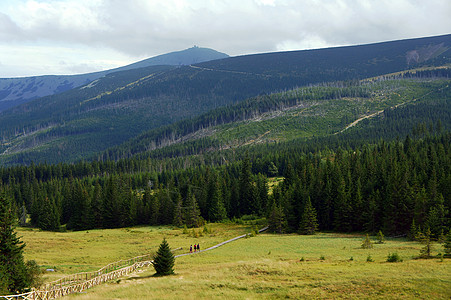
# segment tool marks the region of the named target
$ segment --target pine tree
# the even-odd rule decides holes
[[[181,197],[179,193],[176,203],[176,204],[174,208],[174,215],[173,224],[177,226],[181,226],[184,224],[182,208],[183,204]]]
[[[198,227],[200,224],[200,213],[196,198],[195,197],[190,188],[189,187],[187,194],[186,204],[186,208],[185,221],[188,227]]]
[[[227,216],[223,201],[221,196],[222,194],[217,181],[216,176],[212,176],[208,185],[208,196],[209,202],[208,217],[211,222],[216,222],[224,220]]]
[[[242,215],[255,213],[256,208],[255,207],[255,201],[256,197],[255,192],[255,188],[253,184],[251,168],[252,168],[251,163],[248,156],[246,155],[242,162],[239,179],[239,200],[240,198],[239,207],[239,215]]]
[[[366,237],[362,243],[361,248],[366,249],[368,249],[373,248],[373,244],[369,237],[369,236],[367,233]]]
[[[0,276],[4,277],[0,279],[0,289],[5,288],[9,294],[20,293],[31,284],[27,278],[27,269],[24,262],[23,253],[25,245],[16,235],[14,231],[14,226],[15,224],[11,206],[11,201],[4,195],[0,194],[0,266],[2,266]]]
[[[451,229],[446,236],[445,241],[443,245],[444,249],[444,257],[451,257]]]
[[[161,243],[157,252],[154,258],[153,265],[155,269],[157,275],[161,276],[174,274],[174,270],[173,270],[175,259],[173,254],[170,249],[169,245],[166,240],[167,239],[163,239],[162,243]]]
[[[429,258],[431,257],[431,253],[433,249],[432,245],[431,236],[431,232],[429,228],[428,228],[424,234],[423,233],[419,234],[417,238],[420,243],[424,244],[424,246],[420,251],[420,257],[423,258]]]
[[[9,294],[8,286],[9,284],[9,279],[7,276],[6,266],[2,265],[0,265],[0,295],[5,295]]]
[[[385,243],[385,238],[381,230],[380,229],[377,235],[378,242],[376,243],[381,244]]]
[[[270,211],[268,219],[269,231],[271,232],[280,233],[280,234],[285,232],[288,225],[286,219],[283,209],[281,205],[276,205],[274,201]]]
[[[301,234],[312,235],[317,231],[318,225],[317,218],[317,214],[315,208],[312,206],[311,202],[310,197],[309,195],[305,204],[304,211],[302,215],[300,226],[300,230]]]

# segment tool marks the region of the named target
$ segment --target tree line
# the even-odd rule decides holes
[[[429,228],[434,237],[449,230],[450,214],[451,176],[450,133],[444,134],[417,139],[406,138],[402,141],[380,142],[347,149],[339,148],[332,150],[326,147],[312,152],[297,151],[295,147],[269,145],[260,147],[258,152],[249,151],[227,156],[229,162],[220,164],[206,164],[190,158],[176,160],[166,159],[164,170],[150,172],[146,171],[138,172],[139,166],[122,167],[120,162],[102,163],[83,163],[72,165],[15,167],[2,170],[1,189],[14,200],[17,218],[30,213],[32,225],[47,230],[105,228],[123,227],[144,224],[158,225],[165,224],[193,227],[199,226],[206,221],[214,222],[241,217],[245,215],[271,216],[278,215],[279,229],[288,232],[302,231],[305,211],[314,212],[319,230],[383,232],[390,235],[401,235],[409,233],[413,225],[421,230]],[[284,176],[283,182],[268,193],[267,177]],[[145,159],[141,164],[151,162]]]

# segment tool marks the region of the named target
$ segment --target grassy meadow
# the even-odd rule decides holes
[[[165,277],[153,277],[154,268],[146,268],[128,276],[68,297],[82,299],[183,299],[188,297],[198,299],[220,298],[239,299],[267,299],[290,298],[298,299],[329,298],[352,298],[359,299],[378,298],[417,299],[421,298],[446,299],[451,298],[451,260],[429,259],[413,259],[420,254],[421,244],[400,239],[387,239],[384,244],[375,244],[372,249],[361,249],[363,235],[353,235],[322,233],[312,236],[287,235],[263,234],[236,241],[214,250],[176,259],[175,269],[176,275]],[[56,272],[45,273],[46,281],[57,279],[67,274],[97,269],[111,262],[155,251],[164,236],[172,248],[183,247],[182,253],[193,243],[200,243],[202,249],[250,231],[250,226],[240,225],[210,224],[211,233],[194,238],[192,229],[185,235],[183,229],[167,227],[142,227],[82,232],[52,233],[33,230],[19,229],[19,234],[26,243],[26,259],[35,259],[41,266],[55,268]],[[404,262],[392,263],[385,262],[389,253],[397,253]],[[443,252],[442,245],[436,244],[434,253]],[[374,262],[366,262],[369,254]],[[203,232],[201,227],[196,233]]]

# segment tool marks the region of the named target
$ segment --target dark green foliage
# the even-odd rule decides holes
[[[269,229],[267,229],[271,232],[277,233],[282,234],[280,233],[285,233],[287,228],[287,223],[285,217],[285,215],[281,206],[274,203],[273,204],[269,212],[268,221]]]
[[[156,273],[156,275],[161,276],[170,275],[174,274],[174,269],[173,271],[175,260],[174,255],[173,255],[168,243],[167,242],[165,238],[160,245],[158,250],[154,258],[153,265],[155,269]]]
[[[191,191],[191,189],[188,189],[187,200],[186,198],[185,207],[185,218],[184,216],[185,224],[189,227],[199,227],[201,221],[200,217],[200,213],[197,201],[194,194]]]
[[[0,192],[0,292],[4,294],[10,294],[21,293],[27,288],[36,283],[39,276],[38,268],[34,262],[28,262],[27,264],[24,262],[23,253],[25,245],[16,234],[14,231],[15,221],[11,202],[7,196]]]
[[[431,252],[432,254],[433,247],[431,239],[431,232],[429,228],[428,228],[425,233],[420,233],[418,234],[416,239],[425,246],[420,250],[420,258],[430,258],[432,257]]]
[[[4,157],[3,163],[60,162],[71,162],[94,156],[110,147],[116,146],[151,129],[174,123],[183,119],[194,117],[218,107],[231,105],[251,97],[318,83],[339,81],[354,82],[359,79],[400,71],[425,64],[439,66],[450,62],[449,36],[444,36],[369,45],[304,51],[283,52],[235,57],[191,66],[172,67],[168,66],[157,66],[110,74],[89,88],[76,89],[57,95],[41,98],[2,113],[0,117],[0,139],[9,141],[0,146],[0,152],[8,148],[21,151]],[[195,130],[229,122],[231,118],[246,119],[254,115],[284,107],[285,102],[268,105],[269,100],[262,96],[256,109],[230,110],[225,114],[211,115],[200,122],[201,127],[189,120],[182,127],[166,128],[150,142],[141,137],[134,146],[102,154],[104,160],[128,157],[133,154],[175,142],[182,132],[191,133]],[[339,99],[343,97],[368,97],[371,93],[358,87],[349,89],[333,89],[304,96],[291,97],[292,106],[303,100]],[[405,52],[428,47],[432,44],[437,45],[443,51],[436,51],[441,54],[420,63],[406,62]],[[449,76],[449,69],[399,75],[400,78],[420,77],[424,78]],[[343,116],[343,125],[349,124],[358,112],[350,112]],[[391,131],[379,127],[379,131]]]
[[[387,256],[387,260],[385,261],[390,262],[401,262],[404,260],[396,253],[392,253]]]
[[[304,206],[304,210],[301,218],[300,229],[300,233],[303,234],[310,235],[314,234],[317,230],[318,229],[317,214],[315,208],[312,206],[311,201],[309,196]]]
[[[444,257],[446,257],[450,258],[451,256],[451,230],[449,230],[448,234],[447,234],[443,245],[444,249]]]

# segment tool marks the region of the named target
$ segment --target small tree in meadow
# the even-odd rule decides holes
[[[381,230],[380,229],[377,235],[377,244],[381,244],[385,243],[385,238]]]
[[[153,266],[154,266],[156,273],[156,275],[162,276],[175,274],[173,269],[175,260],[175,259],[173,254],[170,249],[169,245],[166,240],[167,239],[163,239],[162,243],[161,243],[157,252],[154,258]]]
[[[373,243],[370,239],[368,234],[367,233],[366,237],[362,243],[361,248],[366,249],[374,248],[373,247]]]
[[[422,234],[418,234],[417,238],[420,243],[424,244],[424,246],[420,251],[420,257],[423,258],[430,258],[433,247],[432,246],[431,236],[431,232],[429,228],[428,227],[425,234],[421,233]]]

